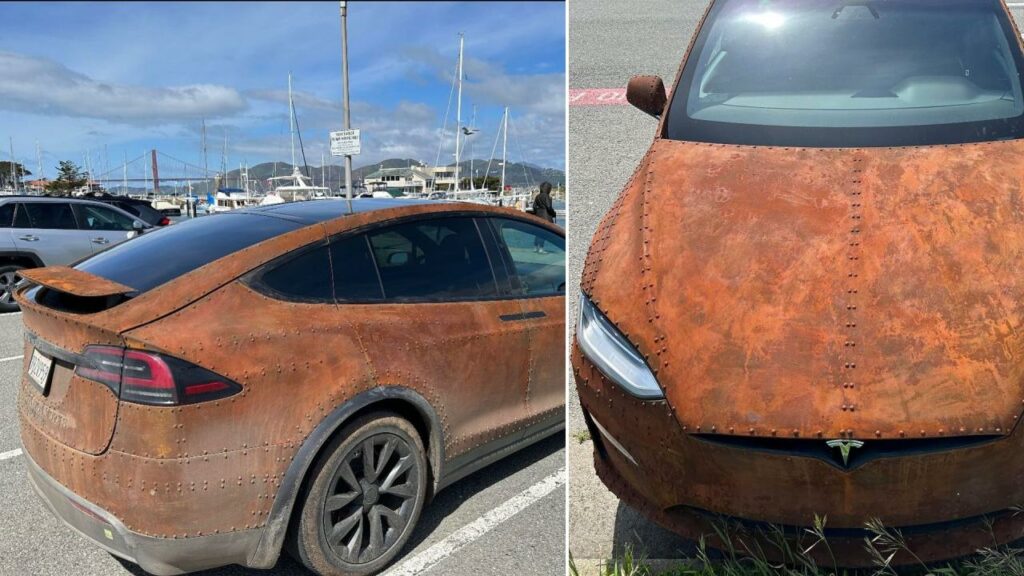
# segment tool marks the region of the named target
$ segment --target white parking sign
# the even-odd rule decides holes
[[[348,130],[336,131],[330,132],[330,140],[331,156],[337,156],[356,155],[360,154],[361,149],[360,136],[360,129],[350,129]]]

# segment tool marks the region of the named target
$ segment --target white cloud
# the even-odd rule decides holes
[[[102,119],[107,121],[140,124],[158,124],[202,117],[216,117],[233,115],[246,109],[248,105],[244,97],[237,91],[228,87],[209,84],[201,84],[158,88],[104,83],[72,70],[54,61],[11,52],[0,52],[0,108],[16,111],[30,111],[37,114]]]

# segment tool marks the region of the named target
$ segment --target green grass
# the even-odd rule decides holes
[[[573,433],[572,436],[577,442],[578,444],[582,444],[587,441],[591,439],[590,432],[586,429],[582,429],[584,430],[579,430]]]
[[[918,558],[899,531],[886,527],[877,521],[868,522],[865,527],[869,535],[864,538],[864,547],[872,559],[873,567],[855,570],[838,568],[825,535],[826,519],[816,517],[813,527],[805,529],[805,534],[794,543],[785,538],[781,529],[776,526],[759,532],[756,541],[747,529],[721,521],[713,525],[716,541],[727,543],[725,550],[712,550],[702,537],[692,557],[680,559],[678,566],[657,571],[629,545],[619,557],[606,561],[598,570],[598,576],[902,576],[1024,576],[1024,550],[1010,546],[995,546],[979,550],[972,556],[939,565],[927,565]],[[911,559],[911,564],[899,567],[891,566],[897,552]],[[571,576],[582,576],[570,552],[569,567]],[[829,558],[823,565],[811,556],[816,549],[818,558]],[[785,559],[777,562],[769,560],[768,556]]]

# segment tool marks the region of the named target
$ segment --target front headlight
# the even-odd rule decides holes
[[[619,331],[597,309],[584,294],[581,294],[579,322],[577,328],[577,340],[584,355],[608,378],[634,396],[644,400],[661,399],[664,395],[652,372],[641,355]]]

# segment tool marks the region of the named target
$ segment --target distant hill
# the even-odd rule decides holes
[[[512,186],[537,186],[540,182],[547,181],[555,187],[565,185],[565,171],[549,168],[542,168],[534,165],[509,162],[506,168],[506,182]],[[307,172],[301,169],[306,175],[311,177],[317,185],[321,185],[321,174],[325,178],[328,186],[334,189],[344,186],[344,166],[328,165],[321,172],[321,167],[310,165]],[[285,162],[268,162],[249,167],[249,175],[251,179],[262,181],[274,176],[284,176],[292,173],[292,164]],[[381,168],[392,168],[416,166],[420,163],[412,159],[388,159],[374,164],[354,168],[352,178],[354,182],[362,181],[365,177]],[[473,159],[472,164],[478,176],[482,176],[487,166],[487,160]],[[228,172],[228,185],[235,186],[239,177],[239,169]],[[471,162],[467,160],[460,163],[460,172],[468,178]],[[500,165],[496,162],[492,162],[490,172],[492,176],[500,175]]]

